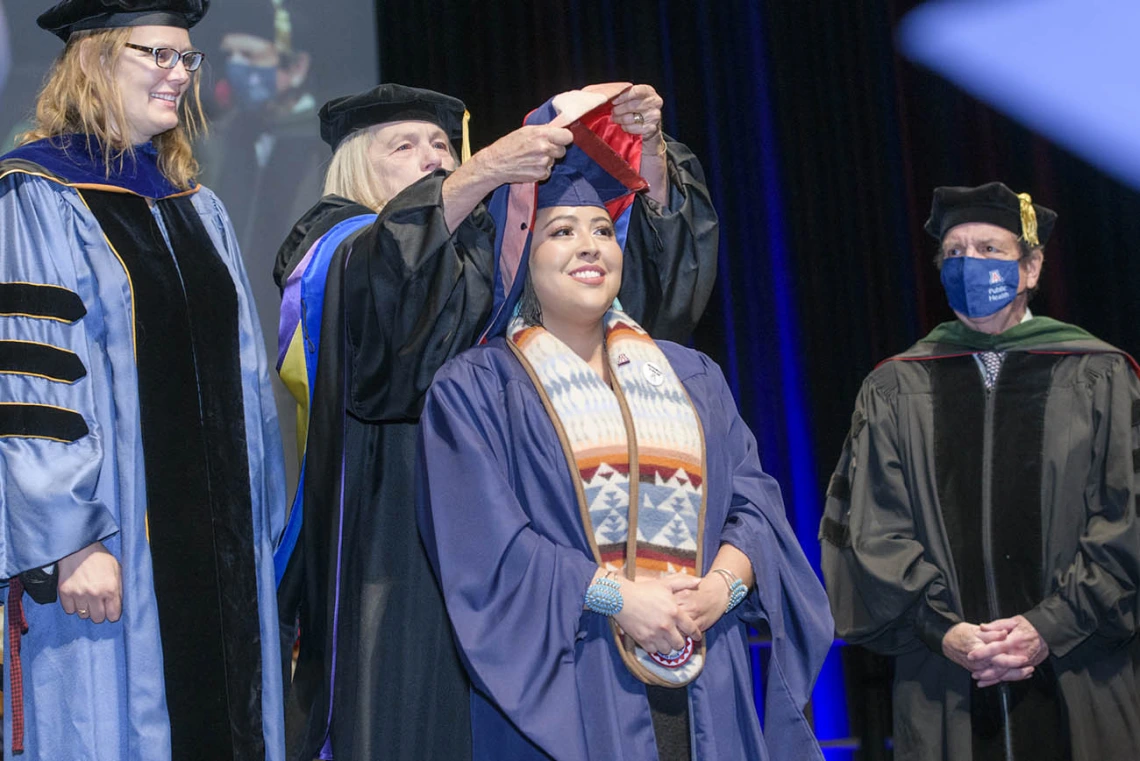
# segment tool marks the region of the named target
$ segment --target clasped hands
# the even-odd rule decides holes
[[[942,638],[942,651],[945,656],[969,671],[979,687],[988,687],[999,683],[1023,680],[1031,676],[1036,666],[1045,660],[1049,653],[1048,645],[1035,628],[1023,615],[1011,617],[977,625],[964,622],[956,624]]]
[[[613,617],[623,631],[648,652],[666,653],[684,648],[686,636],[697,642],[701,640],[703,632],[710,628],[723,615],[729,600],[727,585],[715,574],[703,577],[696,577],[683,574],[674,574],[658,578],[632,580],[621,579],[623,609]]]

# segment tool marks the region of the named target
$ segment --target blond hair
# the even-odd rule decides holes
[[[54,63],[37,98],[34,127],[18,137],[19,144],[76,133],[87,135],[89,148],[92,137],[99,142],[109,177],[114,162],[121,168],[126,156],[134,157],[134,149],[129,140],[116,125],[127,125],[127,116],[115,79],[119,58],[131,34],[130,27],[76,32],[71,35],[63,52]],[[179,125],[154,137],[159,169],[174,185],[182,189],[190,188],[199,171],[199,166],[192,153],[191,141],[205,130],[205,120],[199,96],[200,81],[197,72],[191,72],[191,85],[179,102]]]
[[[368,150],[378,125],[355,131],[341,142],[334,153],[326,173],[323,194],[340,196],[361,204],[379,212],[388,201],[383,195],[368,156]]]

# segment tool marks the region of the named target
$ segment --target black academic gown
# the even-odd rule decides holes
[[[1140,583],[1140,529],[1136,517],[1136,460],[1140,436],[1140,381],[1127,355],[1092,338],[1041,343],[1030,340],[1008,349],[994,389],[987,391],[970,347],[924,342],[877,368],[863,383],[842,457],[832,478],[821,529],[822,563],[838,634],[849,642],[895,658],[894,747],[898,761],[1017,759],[1091,761],[1133,761],[1140,757],[1140,642],[1137,638],[1137,587]],[[942,636],[959,621],[978,623],[1023,614],[1043,637],[1052,652],[1030,679],[978,690],[968,672],[941,654]]]
[[[449,359],[474,344],[492,309],[494,224],[481,206],[452,233],[447,231],[442,204],[443,170],[410,186],[386,205],[376,222],[344,240],[329,270],[319,362],[307,447],[305,517],[299,541],[280,586],[279,601],[286,630],[299,610],[302,646],[286,714],[290,759],[309,761],[324,746],[339,759],[452,760],[471,757],[468,683],[455,649],[443,602],[416,530],[413,482],[418,421],[424,396],[437,370]],[[635,202],[626,249],[620,300],[655,337],[684,340],[702,314],[716,277],[717,221],[699,163],[684,145],[669,142],[670,208],[662,211],[644,197]],[[369,211],[344,199],[327,197],[300,220],[279,254],[275,276],[280,286],[313,244],[338,222]]]

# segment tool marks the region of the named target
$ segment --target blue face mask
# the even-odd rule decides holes
[[[269,101],[276,94],[277,70],[275,66],[257,66],[241,61],[230,59],[226,65],[226,77],[232,88],[235,99],[240,106],[247,108],[259,106]]]
[[[971,258],[963,256],[945,259],[942,266],[941,279],[951,307],[957,312],[971,318],[980,318],[994,314],[1012,302],[1018,294],[1019,276],[1019,261]]]

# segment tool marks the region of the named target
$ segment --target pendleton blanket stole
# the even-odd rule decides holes
[[[636,322],[623,312],[611,309],[604,318],[606,355],[613,384],[612,388],[566,345],[540,326],[526,326],[517,316],[507,329],[508,343],[530,376],[557,430],[575,484],[584,525],[597,563],[632,579],[679,573],[699,575],[704,522],[704,441],[700,422],[686,391],[662,351]],[[703,665],[703,646],[664,656],[645,653],[626,637],[617,636],[623,659],[633,674],[646,683],[677,688],[693,680]]]

